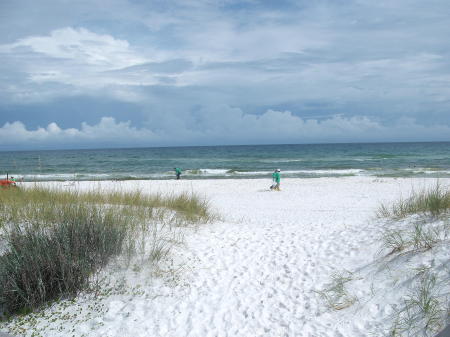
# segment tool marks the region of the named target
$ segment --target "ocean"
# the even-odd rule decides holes
[[[183,170],[182,179],[270,178],[273,170],[279,168],[283,178],[291,177],[304,178],[355,176],[392,177],[450,177],[450,142],[431,142],[429,143],[384,143],[285,145],[256,145],[148,148],[75,150],[29,151],[0,152],[0,178],[4,178],[7,174],[26,181],[54,181],[94,180],[175,179],[174,166]]]

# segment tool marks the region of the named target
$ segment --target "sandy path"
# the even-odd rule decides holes
[[[327,183],[321,186],[303,184],[293,193],[293,185],[288,186],[281,192],[259,192],[252,202],[242,202],[243,198],[231,198],[223,196],[229,200],[218,200],[222,196],[215,196],[214,204],[227,205],[223,213],[232,215],[236,222],[227,223],[214,229],[205,229],[208,240],[200,247],[194,244],[196,257],[201,261],[198,265],[204,267],[207,271],[194,273],[195,284],[194,288],[208,290],[201,301],[192,295],[189,307],[194,306],[196,302],[205,303],[204,314],[195,311],[187,315],[188,320],[197,320],[193,325],[198,331],[192,331],[193,336],[207,335],[252,336],[262,335],[291,336],[296,334],[309,335],[317,335],[318,328],[310,324],[318,315],[314,300],[316,296],[312,291],[317,283],[321,283],[350,256],[356,254],[355,229],[346,225],[347,213],[336,211],[349,206],[345,196],[337,199],[328,190]],[[307,197],[317,193],[324,196],[320,203]],[[285,198],[289,192],[293,198]],[[347,242],[346,237],[351,237],[351,242]],[[243,195],[236,190],[236,195]],[[351,197],[354,201],[354,192]]]
[[[343,336],[351,330],[353,336],[364,335],[364,330],[370,328],[370,322],[335,324],[335,320],[326,311],[314,290],[329,281],[332,273],[346,268],[351,269],[372,259],[377,224],[372,220],[379,201],[396,198],[401,191],[406,192],[411,186],[411,180],[386,180],[374,184],[370,178],[306,179],[285,179],[282,192],[265,191],[267,182],[262,180],[207,181],[183,182],[185,186],[209,197],[213,206],[225,217],[224,222],[206,226],[188,238],[187,250],[181,252],[190,267],[184,276],[188,284],[171,298],[164,297],[153,302],[142,302],[127,308],[131,315],[122,322],[118,321],[102,331],[111,334],[119,328],[126,335],[151,336]],[[169,189],[177,182],[160,182],[158,188]]]

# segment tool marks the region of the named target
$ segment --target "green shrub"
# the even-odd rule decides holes
[[[63,297],[70,297],[87,288],[91,277],[114,257],[122,253],[129,257],[136,252],[136,243],[140,238],[142,247],[151,247],[149,262],[157,261],[168,254],[173,244],[167,236],[159,228],[169,228],[174,225],[213,220],[213,216],[209,213],[208,204],[193,194],[183,194],[176,196],[146,195],[140,192],[102,192],[101,190],[85,192],[50,189],[35,186],[30,188],[0,190],[0,222],[5,248],[0,257],[0,315],[2,310],[10,313],[27,312],[35,309],[47,302]]]
[[[12,225],[7,232],[5,240],[8,248],[6,253],[0,257],[0,301],[4,306],[7,312],[12,313],[27,309],[34,309],[49,301],[54,300],[62,296],[73,296],[86,287],[92,274],[108,263],[111,257],[120,253],[125,236],[127,227],[123,225],[125,220],[118,214],[94,207],[76,204],[62,211],[66,214],[71,213],[63,222],[52,226],[33,225],[33,224]]]

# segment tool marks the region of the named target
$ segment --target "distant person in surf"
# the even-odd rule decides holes
[[[179,180],[182,172],[180,168],[174,168],[176,176],[176,179]]]
[[[275,180],[276,170],[274,170],[274,172],[272,174],[272,185],[270,187],[271,191],[272,190],[275,188],[276,184]]]
[[[276,169],[273,173],[272,175],[273,183],[270,188],[271,190],[275,190],[280,191],[280,174],[281,170],[280,169]]]

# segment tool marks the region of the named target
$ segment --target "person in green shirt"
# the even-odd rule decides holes
[[[272,190],[274,189],[276,185],[276,181],[274,180],[276,180],[275,175],[276,177],[276,170],[274,170],[274,172],[272,174],[272,185],[270,187],[271,191]]]
[[[274,182],[274,185],[271,186],[271,190],[272,189],[279,191],[280,191],[280,174],[281,170],[280,169],[276,169],[272,175],[272,178]]]
[[[182,172],[180,168],[174,168],[176,175],[176,179],[179,180]]]

